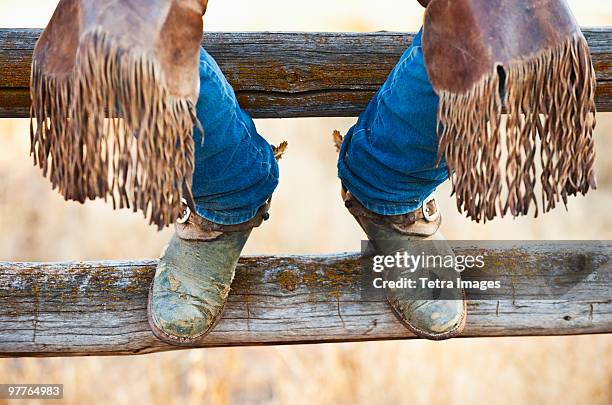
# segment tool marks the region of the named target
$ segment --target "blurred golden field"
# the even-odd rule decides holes
[[[438,343],[419,341],[260,348],[237,348],[196,350],[128,358],[0,359],[0,383],[64,383],[66,404],[96,403],[317,404],[418,404],[525,403],[612,404],[612,335],[570,337],[472,339]],[[0,261],[43,261],[142,258],[157,257],[171,233],[148,227],[137,213],[115,212],[101,201],[82,206],[64,201],[32,165],[29,156],[28,121],[0,119]],[[363,234],[340,202],[335,153],[330,136],[333,129],[347,131],[355,119],[257,120],[258,129],[272,144],[287,139],[291,146],[281,165],[281,183],[275,195],[271,221],[254,233],[244,253],[322,253],[358,250]],[[206,30],[244,31],[263,30],[346,31],[417,30],[423,11],[414,0],[368,2],[364,0],[307,1],[239,0],[227,1],[211,0],[205,22]],[[447,184],[437,192],[445,217],[443,232],[450,239],[612,239],[612,113],[599,115],[597,132],[599,189],[585,197],[571,199],[567,212],[562,208],[540,218],[504,219],[485,225],[474,224],[457,213]],[[0,0],[0,27],[43,27],[54,9],[57,0]],[[612,25],[612,2],[608,0],[569,0],[582,26]]]

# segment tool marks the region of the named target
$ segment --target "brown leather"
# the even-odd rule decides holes
[[[424,60],[433,88],[439,97],[438,117],[439,159],[445,157],[459,210],[477,222],[490,220],[508,213],[515,216],[548,212],[561,203],[566,204],[568,197],[596,188],[594,131],[596,119],[595,95],[596,79],[587,42],[565,0],[431,0],[426,10],[422,42]],[[502,107],[506,109],[507,119],[502,119]],[[541,199],[535,194],[541,189]]]
[[[417,0],[423,7],[427,7],[430,1],[431,0]]]
[[[49,75],[66,76],[72,74],[75,65],[80,36],[90,31],[99,28],[119,42],[122,48],[131,52],[152,52],[161,63],[171,93],[178,97],[188,97],[195,103],[198,97],[199,81],[198,69],[199,51],[203,28],[202,16],[206,9],[208,0],[60,0],[58,5],[49,23],[37,43],[34,56]]]
[[[177,236],[183,240],[202,241],[209,241],[214,240],[226,233],[242,232],[246,232],[261,225],[265,221],[269,218],[269,211],[271,203],[269,202],[260,207],[255,217],[248,221],[237,225],[221,225],[208,220],[198,215],[194,211],[190,212],[188,219],[185,223],[177,223],[175,226]]]
[[[439,208],[435,199],[428,201],[425,206],[406,214],[390,216],[386,216],[374,213],[366,208],[349,192],[343,188],[342,191],[342,197],[346,207],[349,211],[357,220],[367,233],[366,227],[362,222],[363,219],[369,220],[379,225],[387,226],[403,235],[418,236],[432,236],[438,231],[441,225],[441,215]],[[426,216],[424,210],[428,211]]]
[[[31,151],[34,161],[64,197],[81,203],[98,198],[111,199],[115,208],[129,208],[143,212],[159,228],[172,224],[180,215],[184,188],[190,189],[194,165],[193,127],[199,127],[195,111],[199,90],[199,52],[203,29],[202,17],[207,8],[207,0],[61,0],[34,50],[31,80],[31,96],[32,100]],[[105,121],[106,114],[115,110],[122,120]]]
[[[564,0],[431,0],[427,6],[423,31],[422,47],[428,73],[434,89],[460,93],[468,91],[486,75],[497,68],[557,46],[573,35],[582,35],[575,19]]]

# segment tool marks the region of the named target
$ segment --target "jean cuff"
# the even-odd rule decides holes
[[[264,203],[252,209],[225,211],[216,211],[204,209],[196,204],[196,213],[200,216],[207,220],[219,225],[238,225],[249,221],[255,217],[259,209]]]
[[[246,193],[247,195],[239,200],[238,204],[243,203],[250,205],[240,208],[222,209],[210,209],[211,203],[207,204],[197,197],[194,198],[195,206],[195,210],[197,214],[207,220],[220,225],[238,225],[249,221],[255,217],[261,207],[271,200],[272,196],[276,189],[279,183],[278,172],[278,168],[276,165],[273,173],[269,173],[265,181],[266,184],[257,190],[256,197],[250,193]],[[255,201],[251,205],[250,201]],[[264,196],[263,198],[258,196]]]
[[[274,177],[274,181],[268,185],[268,191],[265,198],[256,200],[255,203],[244,208],[240,208],[224,210],[217,210],[206,208],[195,199],[195,210],[197,214],[207,220],[220,225],[238,225],[249,221],[255,217],[261,207],[270,201],[278,183],[278,179]]]
[[[353,191],[354,189],[348,181],[342,181],[343,187],[348,191],[368,210],[380,215],[387,216],[403,215],[414,211],[422,207],[424,202],[433,192],[421,198],[416,198],[403,203],[387,202],[382,203],[378,202],[371,202],[358,192]]]

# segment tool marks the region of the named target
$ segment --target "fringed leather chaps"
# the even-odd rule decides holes
[[[112,199],[115,208],[130,208],[141,211],[159,228],[172,224],[182,213],[181,202],[185,188],[189,191],[194,167],[193,127],[197,122],[195,110],[199,86],[198,65],[199,49],[202,33],[202,16],[206,7],[207,0],[62,0],[36,46],[33,59],[31,83],[31,152],[35,162],[65,198],[81,202],[98,198]]]
[[[539,204],[543,212],[553,209],[559,201],[567,202],[567,197],[596,187],[594,171],[595,154],[593,136],[595,125],[595,92],[596,80],[587,43],[564,0],[529,1],[519,0],[431,0],[427,7],[423,38],[423,50],[428,72],[434,88],[440,98],[438,118],[440,143],[439,150],[440,158],[445,157],[459,208],[475,221],[487,221],[510,212],[512,216],[526,215],[533,204],[536,217]],[[536,194],[537,177],[543,193],[540,205]],[[502,117],[502,107],[508,115]]]

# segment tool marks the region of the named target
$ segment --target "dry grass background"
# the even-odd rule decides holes
[[[433,343],[420,341],[263,348],[240,348],[199,350],[126,358],[32,359],[0,360],[0,383],[64,383],[67,404],[96,403],[318,404],[583,403],[612,404],[612,336],[583,336],[579,337],[482,339]],[[156,257],[171,234],[147,227],[138,215],[114,211],[102,203],[77,204],[63,202],[28,160],[28,123],[23,120],[0,120],[0,260],[38,261],[84,259],[111,259]],[[246,249],[247,253],[314,253],[357,250],[363,235],[339,201],[339,183],[335,175],[335,155],[330,136],[332,129],[346,130],[355,121],[351,119],[258,120],[258,128],[273,144],[287,138],[291,148],[281,164],[282,180],[275,197],[271,221],[255,232]],[[416,30],[422,13],[414,0],[393,0],[377,2],[350,0],[296,2],[235,0],[223,2],[211,0],[206,20],[206,30],[327,30],[341,31]],[[612,114],[600,114],[597,134],[599,190],[586,197],[571,200],[568,213],[561,209],[535,220],[531,218],[499,220],[485,226],[470,223],[456,212],[447,185],[438,192],[445,214],[444,233],[453,239],[612,239],[612,141]],[[0,0],[0,27],[43,27],[57,0]],[[612,25],[612,4],[607,0],[569,1],[582,25]]]

